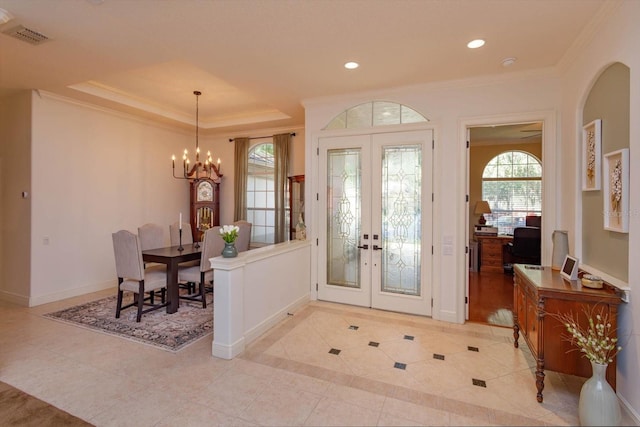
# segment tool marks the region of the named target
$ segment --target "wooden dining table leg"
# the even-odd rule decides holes
[[[179,303],[178,271],[178,263],[176,260],[172,260],[167,266],[167,287],[168,297],[169,303],[166,310],[168,314],[174,313],[178,311]]]

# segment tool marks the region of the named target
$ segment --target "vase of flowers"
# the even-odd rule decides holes
[[[615,392],[606,379],[606,372],[608,365],[622,348],[618,344],[616,333],[609,320],[609,314],[602,308],[598,313],[594,310],[584,312],[588,320],[588,325],[583,327],[571,313],[559,316],[568,333],[564,338],[577,346],[581,353],[592,363],[592,376],[583,385],[580,393],[579,406],[579,417],[581,426],[616,426],[620,424],[621,418],[620,406]]]
[[[227,258],[236,257],[238,254],[237,248],[235,246],[235,241],[238,236],[239,231],[239,227],[234,225],[223,225],[219,231],[221,236],[225,243],[225,246],[222,252],[222,257]]]

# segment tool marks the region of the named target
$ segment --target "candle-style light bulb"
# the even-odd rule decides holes
[[[172,155],[172,165],[174,169],[175,167],[175,155]]]

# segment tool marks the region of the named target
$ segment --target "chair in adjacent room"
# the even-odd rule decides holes
[[[220,256],[224,247],[224,241],[220,235],[217,227],[206,230],[203,235],[201,259],[200,260],[200,265],[183,268],[178,271],[178,283],[194,283],[198,284],[198,292],[186,295],[181,295],[180,298],[185,300],[198,301],[202,302],[202,307],[206,309],[206,286],[213,284],[213,271],[209,259]]]
[[[236,249],[240,252],[249,250],[252,226],[252,223],[244,220],[234,221],[233,225],[239,226],[239,231],[238,236],[235,243]]]
[[[511,256],[513,263],[532,264],[537,265],[541,265],[541,229],[537,227],[518,227],[514,229],[513,241],[508,243],[507,249]]]
[[[122,310],[133,306],[137,306],[137,313],[136,322],[140,322],[143,314],[168,306],[166,299],[167,276],[165,269],[155,267],[145,268],[143,263],[141,243],[138,236],[126,230],[121,230],[112,234],[118,285],[117,304],[115,317],[119,318]],[[135,295],[132,303],[122,306],[125,290],[131,292]],[[155,291],[161,291],[161,304],[154,304]],[[144,310],[145,306],[150,307]],[[145,294],[150,294],[146,298]]]

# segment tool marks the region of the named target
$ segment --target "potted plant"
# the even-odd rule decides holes
[[[235,241],[238,236],[239,231],[239,227],[235,225],[223,225],[219,230],[221,236],[225,243],[225,246],[222,252],[222,256],[226,258],[235,257],[239,254],[235,246]]]
[[[607,381],[605,376],[608,365],[623,348],[619,346],[615,330],[610,323],[609,314],[601,307],[599,311],[595,308],[583,311],[588,323],[581,323],[579,317],[572,314],[557,315],[568,333],[562,337],[570,342],[592,363],[592,376],[583,385],[580,393],[579,408],[579,414],[580,424],[584,426],[595,425],[603,425],[614,426],[620,424],[621,418],[619,403],[615,392]]]

